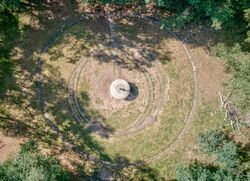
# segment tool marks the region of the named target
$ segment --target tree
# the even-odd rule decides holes
[[[58,181],[56,180],[64,181],[69,180],[69,173],[62,169],[58,161],[54,158],[50,157],[46,157],[40,154],[38,149],[34,143],[35,142],[28,142],[22,146],[22,148],[19,154],[15,157],[7,161],[1,165],[0,166],[0,180],[3,181],[18,181],[22,180],[29,181]]]
[[[246,9],[244,11],[244,17],[247,23],[247,30],[248,30],[246,34],[246,40],[245,40],[248,47],[249,49],[250,47],[250,29],[249,31],[250,27],[250,8]]]
[[[5,11],[15,11],[19,8],[20,2],[20,0],[1,0],[0,3],[0,12]]]
[[[197,162],[197,163],[186,166],[181,165],[177,166],[176,172],[177,178],[178,181],[248,181],[250,177],[249,172],[248,174],[243,172],[232,172],[228,170],[223,169],[206,165],[202,165],[202,164]]]
[[[183,164],[177,166],[176,171],[177,180],[182,181],[195,181],[200,180],[222,181],[226,180],[237,181],[245,181],[249,180],[250,176],[250,170],[245,166],[244,162],[250,162],[248,157],[246,160],[242,159],[242,155],[245,155],[244,150],[232,140],[230,140],[228,136],[223,132],[219,130],[210,130],[206,132],[199,135],[198,140],[198,144],[201,152],[209,155],[215,158],[214,162],[211,164],[206,163],[202,163],[197,161],[191,163],[187,166],[181,165]]]

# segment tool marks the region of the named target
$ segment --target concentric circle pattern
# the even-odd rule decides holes
[[[114,21],[113,30],[117,35],[110,38],[110,29],[106,20],[98,20],[93,17],[81,18],[71,21],[53,35],[43,50],[44,56],[38,63],[38,93],[43,111],[47,119],[60,138],[82,157],[106,165],[113,165],[110,161],[105,160],[86,139],[92,139],[102,146],[103,150],[113,157],[118,154],[133,161],[138,160],[149,162],[162,158],[175,149],[179,139],[188,131],[187,126],[192,119],[197,95],[197,86],[195,65],[189,50],[182,42],[162,30],[150,20],[142,16],[140,21],[134,16]],[[46,77],[53,77],[54,82],[46,82]],[[117,95],[111,93],[111,88],[116,91]],[[111,42],[116,42],[116,47],[112,46]],[[115,80],[121,80],[118,84],[114,83]],[[122,88],[121,95],[118,95]]]
[[[134,133],[155,122],[158,114],[161,108],[164,94],[164,85],[162,76],[157,66],[145,69],[143,72],[139,71],[140,72],[125,69],[121,69],[121,77],[131,84],[131,93],[125,100],[120,100],[112,99],[109,92],[109,88],[114,78],[114,73],[111,69],[113,63],[109,63],[101,65],[97,62],[90,59],[82,58],[72,73],[71,79],[69,81],[69,104],[77,121],[84,121],[90,123],[94,123],[90,126],[90,130],[98,130],[98,132],[105,133],[105,127],[112,126],[112,125],[101,126],[105,124],[105,121],[112,119],[116,121],[112,124],[120,129],[114,131],[110,136],[123,136]],[[84,98],[78,94],[81,92],[87,92],[87,90],[81,90],[81,84],[88,84],[89,90],[89,99],[93,101],[91,103],[95,110],[97,110],[103,114],[102,118],[93,116],[90,120],[84,111]],[[131,119],[131,114],[135,115],[135,119]],[[130,122],[130,126],[126,124]]]

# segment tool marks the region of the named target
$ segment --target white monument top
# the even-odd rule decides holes
[[[113,81],[110,87],[110,93],[113,98],[121,100],[121,99],[125,99],[129,95],[130,91],[130,87],[127,81],[126,81],[122,79],[115,79],[117,80]]]

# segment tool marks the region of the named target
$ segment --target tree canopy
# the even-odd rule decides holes
[[[62,169],[58,161],[54,158],[50,157],[46,157],[40,154],[38,149],[34,143],[35,142],[28,142],[22,146],[22,148],[19,154],[13,158],[5,162],[1,165],[0,166],[0,180],[5,181],[18,181],[22,180],[31,181],[52,181],[59,180],[63,181],[70,180],[69,173]]]
[[[223,132],[219,130],[210,130],[206,132],[199,135],[198,140],[198,144],[201,152],[210,156],[211,160],[215,160],[211,163],[203,163],[195,161],[187,166],[183,165],[179,165],[176,170],[177,180],[182,181],[208,180],[214,181],[223,180],[242,181],[246,181],[250,179],[250,171],[248,166],[249,162],[249,157],[242,147],[238,145],[232,140]]]

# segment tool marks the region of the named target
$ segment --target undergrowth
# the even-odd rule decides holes
[[[236,44],[231,48],[226,47],[224,44],[220,43],[211,49],[213,54],[222,58],[225,60],[225,71],[232,74],[232,76],[230,80],[226,85],[226,89],[228,92],[232,92],[232,98],[233,100],[244,114],[250,111],[250,53],[248,52],[244,52],[239,44]]]

